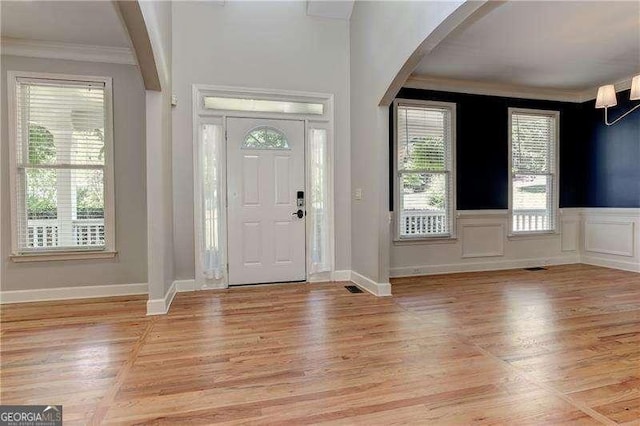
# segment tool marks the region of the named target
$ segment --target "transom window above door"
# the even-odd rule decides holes
[[[283,132],[271,127],[260,127],[250,131],[244,139],[242,147],[244,149],[283,149],[285,150],[290,149],[288,141]]]
[[[324,103],[307,102],[298,102],[278,100],[236,98],[212,96],[204,96],[204,108],[207,109],[225,111],[239,111],[256,112],[275,113],[291,115],[322,115],[326,112]]]

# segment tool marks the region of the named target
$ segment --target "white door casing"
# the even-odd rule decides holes
[[[299,218],[294,214],[300,207],[304,212],[305,206],[297,207],[297,191],[305,191],[305,130],[303,121],[254,118],[227,118],[227,137],[228,241],[229,285],[299,281],[306,281],[306,242],[305,217]],[[259,136],[263,130],[270,136],[285,136],[279,143],[264,143]],[[251,134],[258,135],[258,139],[252,138]]]
[[[312,187],[309,173],[316,167],[316,156],[310,154],[312,149],[309,145],[314,130],[322,129],[326,131],[324,173],[328,180],[322,214],[326,215],[323,234],[318,234],[317,224],[318,214],[307,207],[306,234],[306,280],[312,282],[330,281],[334,275],[335,249],[334,202],[334,95],[327,93],[323,93],[224,86],[204,84],[192,84],[193,171],[194,226],[195,278],[195,289],[225,288],[229,286],[228,264],[229,258],[227,203],[227,153],[226,134],[227,120],[234,117],[282,120],[296,120],[304,123],[305,135],[305,185],[307,194],[311,194]],[[203,156],[201,127],[205,123],[221,125],[221,149],[219,153],[223,170],[223,175],[220,180],[220,188],[223,194],[222,207],[217,217],[209,226],[215,226],[221,238],[220,247],[224,268],[223,277],[211,279],[205,272],[203,260],[205,255],[203,249],[206,244],[206,218],[212,214],[202,202],[204,179],[202,164],[205,160]],[[244,110],[230,110],[208,107],[205,102],[205,97],[223,97],[237,99],[275,100],[285,102],[302,102],[319,103],[324,105],[322,114],[291,111],[257,112],[250,109]],[[321,237],[327,251],[321,269],[317,268],[316,258],[312,257],[317,239]]]

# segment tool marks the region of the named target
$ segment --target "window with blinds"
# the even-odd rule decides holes
[[[396,157],[396,191],[395,202],[397,233],[397,239],[409,239],[435,237],[451,237],[454,232],[453,212],[454,208],[454,183],[453,157],[455,104],[446,103],[406,101],[398,100],[395,104],[395,113],[396,135],[395,139]]]
[[[111,129],[107,129],[107,91],[105,81],[80,81],[16,76],[14,81],[13,108],[12,150],[14,193],[14,254],[55,251],[104,250],[110,233],[106,219],[112,207],[111,190],[107,190],[106,176],[110,160]]]
[[[510,109],[510,152],[511,164],[510,189],[511,229],[512,233],[547,232],[554,231],[556,226],[555,220],[556,214],[556,162],[557,130],[558,113],[551,111],[524,110]]]

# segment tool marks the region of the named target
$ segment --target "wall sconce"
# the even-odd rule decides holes
[[[605,108],[605,124],[610,126],[616,123],[636,109],[640,107],[640,103],[616,119],[612,122],[608,122],[608,108],[613,107],[617,105],[616,91],[614,85],[605,85],[598,88],[595,108]],[[632,80],[630,96],[630,100],[640,100],[640,75],[636,75]]]

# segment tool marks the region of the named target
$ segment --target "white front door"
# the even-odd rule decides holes
[[[306,202],[305,185],[305,150],[304,125],[302,121],[243,118],[227,118],[227,133],[228,235],[229,285],[299,281],[306,280],[305,226],[304,205],[298,207],[298,195]]]

